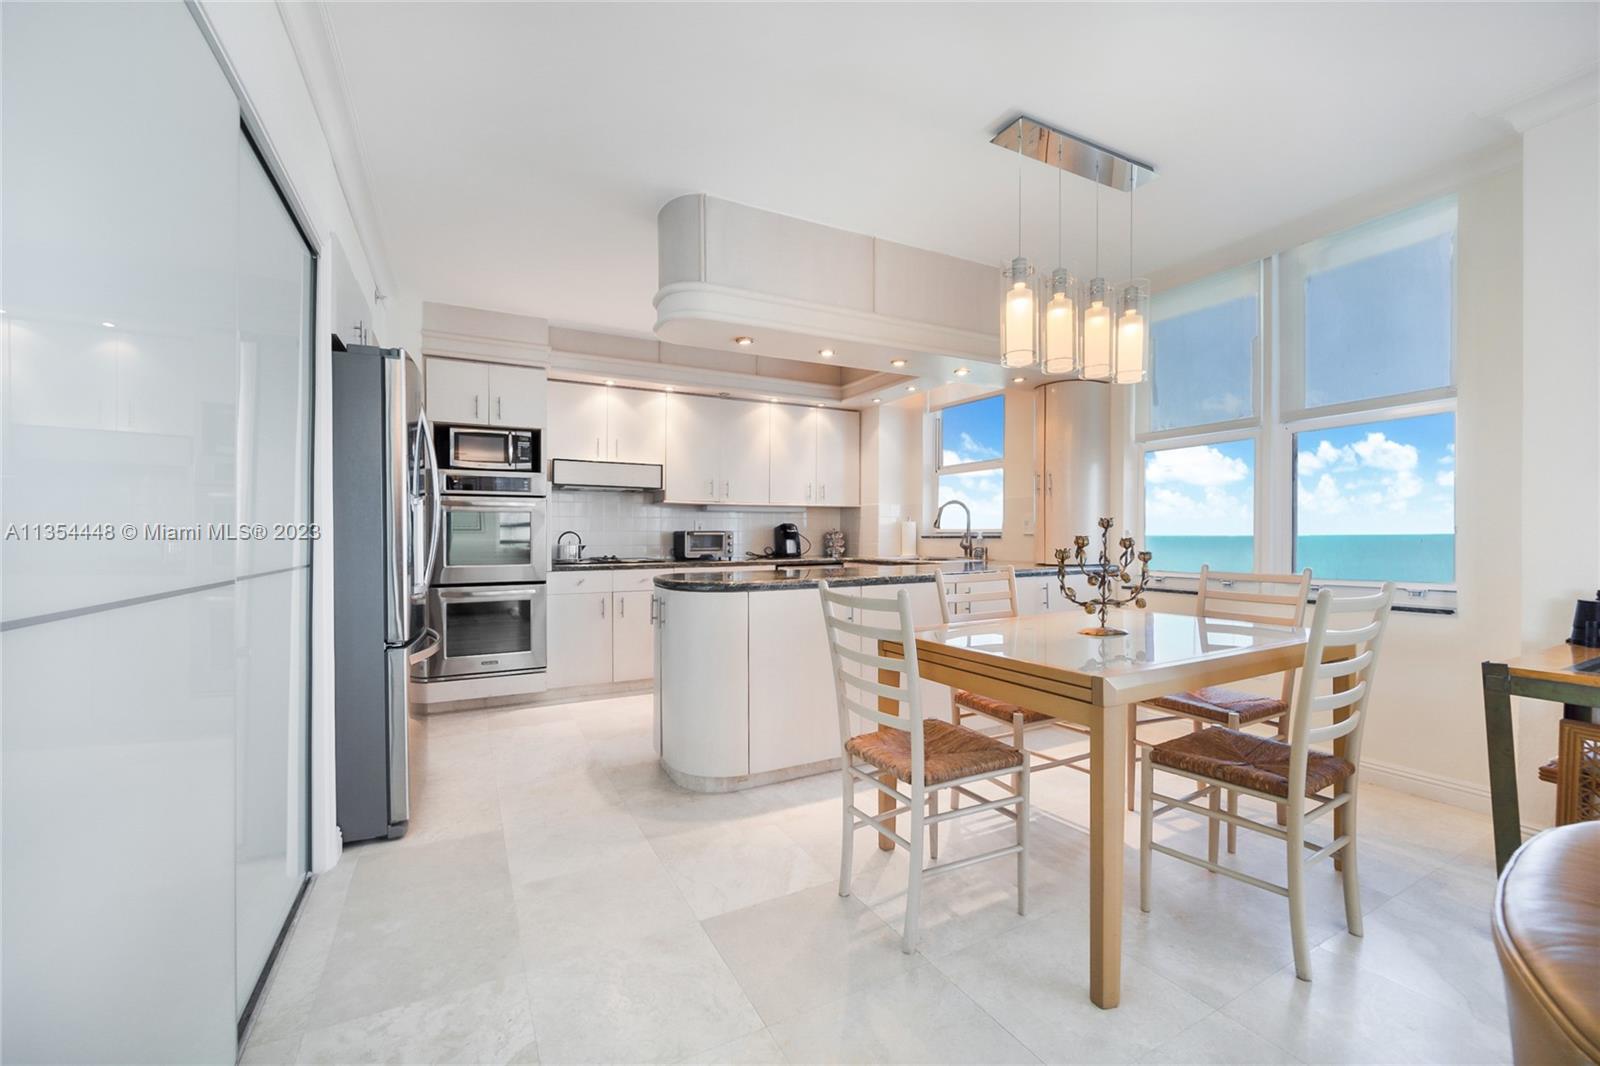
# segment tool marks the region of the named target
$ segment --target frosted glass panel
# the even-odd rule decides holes
[[[1150,382],[1146,389],[1148,429],[1155,431],[1199,426],[1251,417],[1254,411],[1255,381],[1255,354],[1260,322],[1260,267],[1257,263],[1166,292],[1158,292],[1152,299],[1152,362]]]
[[[1300,368],[1301,394],[1288,396],[1290,408],[1310,408],[1449,387],[1453,380],[1454,272],[1456,205],[1453,199],[1393,215],[1292,250],[1281,261],[1283,325],[1287,356]]]
[[[242,541],[237,544],[236,651],[236,774],[237,938],[236,1007],[242,1014],[299,890],[307,868],[307,774],[309,586],[310,541],[298,535],[310,517],[310,392],[313,265],[310,255],[249,143],[237,134],[239,206],[239,325],[238,520],[242,526],[264,526],[268,539]]]

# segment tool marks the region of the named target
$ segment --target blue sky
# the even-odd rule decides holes
[[[1297,522],[1299,535],[1454,533],[1454,415],[1440,414],[1298,434],[1296,441]],[[1253,532],[1253,497],[1256,469],[1253,441],[1239,441],[1147,453],[1146,460],[1146,534],[1158,536],[1245,536]]]
[[[944,465],[1002,459],[1004,444],[1004,396],[997,395],[978,401],[945,408],[941,415]],[[1000,469],[941,476],[938,495],[940,504],[950,499],[958,499],[970,506],[974,528],[1002,529],[1004,497],[1004,476]],[[950,521],[960,523],[960,516],[952,513],[946,516]]]

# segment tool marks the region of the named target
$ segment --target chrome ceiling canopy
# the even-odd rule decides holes
[[[1154,166],[1068,132],[1051,127],[1023,115],[1008,124],[991,139],[992,143],[1012,152],[1019,152],[1025,156],[1122,191],[1130,191],[1151,181],[1157,176]]]

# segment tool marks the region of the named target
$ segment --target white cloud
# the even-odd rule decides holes
[[[1297,458],[1297,467],[1300,475],[1307,476],[1329,469],[1342,469],[1354,466],[1356,462],[1355,452],[1350,446],[1336,447],[1326,440],[1321,440],[1314,452],[1301,451]]]
[[[1308,490],[1302,483],[1298,492],[1299,505],[1304,510],[1324,514],[1338,514],[1346,509],[1347,501],[1333,475],[1325,473],[1318,478],[1314,488]]]
[[[1245,481],[1250,475],[1249,466],[1243,460],[1225,455],[1213,446],[1197,446],[1188,448],[1164,450],[1151,453],[1147,459],[1145,475],[1147,482],[1154,484],[1173,483],[1202,487],[1220,486]]]
[[[1453,488],[1455,483],[1455,470],[1444,470],[1437,474],[1435,480],[1436,484],[1442,487]]]
[[[1382,432],[1374,431],[1368,433],[1365,439],[1350,446],[1364,465],[1383,470],[1399,473],[1414,471],[1418,464],[1418,451],[1415,446],[1391,440]]]

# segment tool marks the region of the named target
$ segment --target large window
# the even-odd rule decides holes
[[[1152,552],[1152,567],[1162,571],[1197,572],[1202,564],[1225,571],[1250,571],[1254,563],[1254,514],[1255,448],[1252,439],[1147,451],[1144,464],[1145,504],[1145,547]]]
[[[1455,414],[1441,414],[1363,423],[1296,433],[1295,568],[1310,566],[1316,576],[1332,579],[1387,580],[1449,585],[1454,581],[1454,540]]]
[[[1003,525],[1004,485],[1004,394],[998,394],[982,399],[945,407],[936,414],[937,498],[939,505],[956,499],[967,505],[971,512],[972,529],[999,533]]]
[[[1407,586],[1411,605],[1451,607],[1455,577],[1455,383],[1454,372],[1456,203],[1452,197],[1373,221],[1155,297],[1152,310],[1153,364],[1138,405],[1142,530],[1156,569],[1180,584],[1205,563],[1216,569],[1286,571],[1310,566],[1317,583],[1397,581]],[[1262,308],[1275,309],[1274,329],[1261,330]]]

